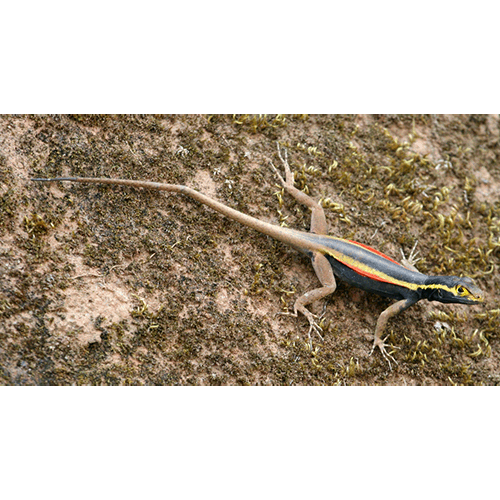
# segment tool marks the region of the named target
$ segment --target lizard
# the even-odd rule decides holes
[[[370,354],[378,347],[384,358],[390,363],[390,359],[395,360],[386,350],[386,339],[382,339],[388,320],[423,299],[445,303],[476,304],[484,301],[484,294],[471,278],[454,276],[432,276],[419,272],[413,261],[413,248],[408,260],[403,257],[403,265],[381,252],[363,243],[328,235],[328,226],[323,207],[309,195],[295,187],[293,174],[289,166],[286,148],[282,155],[278,144],[278,155],[284,167],[285,179],[271,161],[271,166],[284,190],[298,202],[311,210],[310,232],[292,229],[263,221],[236,210],[188,186],[147,181],[96,177],[75,177],[31,178],[37,182],[63,182],[109,184],[179,193],[187,196],[211,208],[229,218],[286,244],[305,254],[310,260],[321,286],[305,293],[296,299],[291,315],[297,317],[300,312],[309,322],[309,340],[313,331],[321,337],[321,327],[316,323],[317,316],[310,311],[307,306],[334,293],[336,289],[336,276],[350,285],[375,294],[398,300],[379,315],[375,328],[373,345]]]

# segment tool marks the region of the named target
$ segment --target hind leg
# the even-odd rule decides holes
[[[322,330],[315,320],[317,318],[306,306],[316,301],[326,297],[334,292],[336,288],[336,283],[332,268],[328,260],[324,255],[318,253],[313,255],[312,260],[313,267],[322,286],[313,290],[307,292],[298,298],[294,305],[294,316],[298,316],[299,311],[305,316],[309,322],[310,327],[308,332],[309,342],[312,350],[311,332],[315,332],[323,341],[323,338],[321,334]]]
[[[283,156],[278,144],[278,154],[284,166],[285,172],[285,180],[281,175],[274,165],[270,163],[285,190],[295,199],[301,204],[310,208],[312,213],[311,216],[311,225],[310,232],[318,234],[328,234],[328,227],[323,207],[307,194],[301,191],[294,186],[294,181],[293,174],[290,169],[287,158],[287,151],[283,147]]]
[[[311,258],[313,267],[318,278],[322,286],[313,290],[307,292],[296,300],[294,307],[294,316],[298,316],[299,311],[308,319],[310,326],[308,333],[310,345],[312,349],[311,332],[314,332],[322,339],[321,334],[322,330],[315,320],[316,317],[306,306],[331,294],[336,290],[336,283],[332,268],[327,258],[322,253],[314,252]],[[286,149],[283,148],[283,155],[278,144],[278,153],[285,170],[285,180],[271,162],[271,165],[285,190],[295,199],[301,204],[310,208],[312,213],[311,218],[311,225],[310,232],[318,234],[327,234],[328,228],[324,211],[320,204],[305,193],[301,191],[294,186],[294,178],[288,163]]]

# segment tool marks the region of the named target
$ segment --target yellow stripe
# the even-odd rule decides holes
[[[427,285],[423,284],[418,284],[397,279],[369,266],[332,249],[329,248],[324,250],[326,253],[345,265],[358,269],[367,273],[375,275],[379,277],[381,281],[404,287],[412,290],[427,289],[442,289],[458,296],[454,289],[442,284],[431,284]]]
[[[332,249],[327,249],[326,253],[330,255],[337,260],[342,263],[350,267],[364,271],[364,272],[378,276],[381,280],[389,283],[397,285],[414,290],[417,290],[421,285],[396,279],[382,272],[341,253]]]

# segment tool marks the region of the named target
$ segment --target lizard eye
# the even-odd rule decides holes
[[[461,286],[457,286],[456,289],[457,293],[461,296],[464,296],[469,294],[468,290],[465,287]]]

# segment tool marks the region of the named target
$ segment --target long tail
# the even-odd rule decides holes
[[[240,212],[217,201],[187,186],[145,181],[121,179],[76,177],[59,177],[55,178],[32,178],[31,181],[46,182],[67,181],[72,182],[102,184],[118,185],[180,193],[190,197],[208,206],[227,217],[280,241],[301,250],[319,251],[324,250],[324,246],[320,243],[314,241],[314,234],[302,232],[268,223]]]

